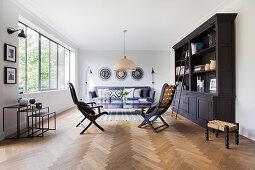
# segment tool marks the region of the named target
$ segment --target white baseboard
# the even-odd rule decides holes
[[[2,131],[0,134],[0,141],[4,139],[5,137],[5,135]]]

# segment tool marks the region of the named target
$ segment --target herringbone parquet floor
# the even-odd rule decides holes
[[[204,129],[184,118],[179,116],[178,121],[170,117],[168,112],[165,117],[170,126],[159,133],[155,134],[149,127],[141,129],[137,128],[140,122],[134,121],[112,121],[98,122],[106,130],[103,132],[92,126],[84,135],[80,135],[81,127],[75,128],[75,122],[71,119],[80,113],[74,108],[57,115],[58,130],[54,132],[47,132],[44,138],[25,139],[15,140],[5,140],[0,143],[0,169],[10,170],[21,169],[27,170],[46,169],[58,170],[85,169],[94,169],[98,170],[103,169],[115,170],[136,169],[179,169],[183,170],[188,169],[238,169],[242,170],[255,168],[255,142],[241,136],[239,146],[234,145],[234,137],[231,133],[230,144],[230,150],[224,149],[224,138],[222,133],[217,140],[213,134],[210,134],[210,142],[204,141]]]

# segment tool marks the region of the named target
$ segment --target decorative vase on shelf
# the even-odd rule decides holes
[[[210,64],[206,64],[205,67],[205,71],[211,70],[210,69]]]
[[[210,70],[215,70],[216,68],[216,60],[210,60]]]
[[[18,100],[19,105],[24,106],[28,105],[29,101],[27,98],[23,98],[23,97]]]
[[[126,103],[127,98],[126,95],[123,95],[122,100],[123,98],[123,103]]]
[[[30,98],[29,101],[30,104],[35,104],[36,100],[34,98]]]

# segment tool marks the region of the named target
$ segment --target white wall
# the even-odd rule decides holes
[[[35,98],[38,102],[42,102],[44,106],[50,106],[52,111],[60,112],[65,110],[73,106],[73,104],[68,90],[52,91],[38,93],[34,93],[21,95],[18,94],[18,85],[8,85],[4,84],[3,71],[3,67],[8,66],[18,68],[18,63],[14,63],[8,62],[3,60],[3,44],[6,43],[11,44],[18,47],[18,41],[17,34],[9,35],[6,31],[8,27],[18,28],[18,23],[20,15],[24,17],[47,32],[52,35],[57,39],[59,39],[62,43],[67,45],[72,48],[73,52],[75,52],[77,58],[79,51],[75,49],[76,48],[56,32],[50,29],[39,20],[30,13],[20,8],[10,0],[1,0],[0,3],[0,52],[1,56],[0,69],[0,108],[7,105],[16,104],[18,99],[22,96],[30,98]],[[0,140],[4,138],[8,134],[13,133],[16,129],[16,114],[15,110],[11,110],[6,112],[5,117],[5,132],[3,132],[2,127],[2,110],[1,108],[0,117]],[[25,116],[21,117],[22,122],[22,126],[24,124]],[[78,75],[75,81],[78,82]],[[16,60],[18,61],[18,55]],[[78,59],[75,60],[78,62]]]
[[[176,42],[180,40],[188,34],[198,26],[204,22],[210,17],[216,13],[238,13],[235,21],[236,37],[236,122],[240,122],[240,134],[245,136],[255,141],[255,113],[254,100],[255,92],[254,88],[255,82],[254,69],[253,71],[255,60],[254,46],[255,36],[255,0],[225,0],[221,5],[212,11],[208,12],[208,15],[203,17],[203,19],[197,23],[184,34]],[[171,63],[173,63],[174,59],[172,55],[171,59]]]
[[[155,71],[155,84],[156,98],[158,98],[159,94],[164,83],[170,83],[171,75],[174,76],[173,74],[170,74],[174,68],[170,68],[170,51],[127,51],[127,57],[135,62],[136,66],[142,68],[144,72],[144,77],[139,81],[133,80],[129,71],[127,78],[122,81],[117,80],[114,74],[113,67],[114,63],[119,59],[123,57],[123,51],[118,50],[114,51],[88,51],[82,50],[84,51],[80,51],[80,59],[79,63],[80,73],[80,96],[86,99],[88,99],[86,96],[86,90],[85,86],[86,74],[89,66],[93,73],[88,75],[88,80],[89,90],[92,90],[94,86],[145,86],[152,86],[151,81],[152,81],[151,74],[152,66]],[[99,78],[98,73],[100,68],[107,67],[112,70],[112,75],[110,80],[104,81]]]

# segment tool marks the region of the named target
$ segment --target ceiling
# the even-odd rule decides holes
[[[33,13],[53,27],[59,30],[64,35],[77,45],[80,49],[101,50],[118,50],[123,49],[123,30],[127,28],[126,40],[127,38],[126,46],[127,50],[168,50],[192,27],[211,11],[215,9],[223,0],[137,0],[16,0]]]

